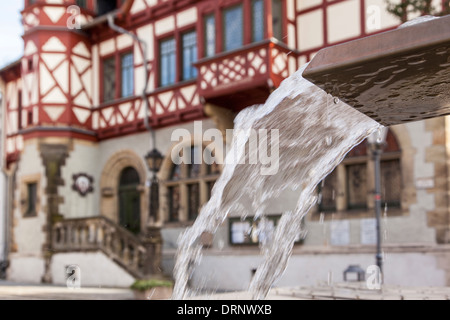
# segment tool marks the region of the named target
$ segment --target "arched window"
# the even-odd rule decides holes
[[[211,191],[220,173],[220,167],[216,164],[207,164],[207,160],[203,159],[204,149],[198,146],[194,146],[183,149],[183,152],[190,152],[190,164],[172,165],[169,178],[164,182],[167,189],[167,206],[168,210],[166,222],[182,222],[195,220],[202,205],[208,201],[211,195]]]
[[[123,169],[120,175],[119,182],[119,188],[118,192],[119,196],[119,224],[135,234],[139,234],[141,225],[140,208],[140,193],[138,189],[140,182],[139,173],[132,167],[128,167]]]
[[[374,180],[374,166],[366,140],[353,149],[339,166],[318,186],[320,197],[318,212],[329,212],[350,211],[365,210],[372,207],[373,200]],[[393,133],[389,130],[387,136],[386,145],[381,156],[381,186],[382,204],[392,208],[400,208],[401,204],[402,179],[401,176],[401,151],[397,141]]]

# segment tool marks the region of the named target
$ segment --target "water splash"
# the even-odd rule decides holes
[[[270,240],[260,246],[264,261],[258,268],[249,287],[255,299],[264,299],[273,283],[282,276],[301,228],[302,219],[317,202],[315,194],[316,187],[344,158],[346,154],[379,127],[378,123],[340,101],[327,108],[327,94],[302,77],[304,67],[284,81],[278,89],[273,92],[264,105],[249,107],[238,114],[235,121],[235,133],[251,129],[279,130],[279,169],[276,175],[260,175],[264,164],[240,164],[246,161],[225,161],[223,172],[213,188],[211,199],[202,209],[193,226],[185,231],[180,237],[176,264],[174,269],[175,285],[172,299],[185,299],[189,294],[188,281],[202,257],[202,246],[199,240],[203,232],[215,233],[231,212],[241,212],[244,207],[247,215],[262,216],[268,204],[272,201],[276,201],[285,190],[298,190],[298,200],[294,210],[284,212]],[[237,160],[249,158],[247,140],[233,136],[234,141],[240,141],[240,145],[233,142],[230,154],[237,155]],[[267,139],[268,149],[272,150],[271,139]]]

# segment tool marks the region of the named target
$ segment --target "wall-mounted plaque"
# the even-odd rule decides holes
[[[85,196],[89,193],[94,191],[93,184],[94,180],[93,177],[88,175],[84,173],[79,173],[81,174],[75,174],[71,177],[73,178],[73,183],[72,188],[73,190],[78,192],[81,196]]]

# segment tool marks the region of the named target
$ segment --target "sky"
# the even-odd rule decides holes
[[[23,29],[21,23],[21,17],[20,12],[23,8],[24,0],[10,0],[6,1],[2,0],[0,6],[0,68],[16,60],[22,56],[23,52],[23,42],[21,37],[23,33]]]

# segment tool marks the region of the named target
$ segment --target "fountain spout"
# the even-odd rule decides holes
[[[328,93],[338,97],[349,105],[385,126],[392,125],[442,116],[450,114],[450,15],[439,18],[428,19],[420,23],[410,23],[404,27],[323,49],[317,53],[303,73],[303,77],[320,87]]]

